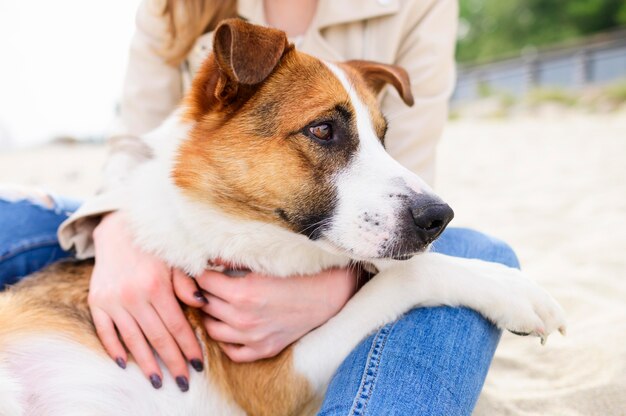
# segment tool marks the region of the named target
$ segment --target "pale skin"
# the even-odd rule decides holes
[[[160,259],[134,246],[124,214],[115,212],[105,216],[94,232],[96,261],[90,287],[89,303],[98,335],[108,353],[121,367],[125,367],[130,352],[141,369],[156,388],[160,387],[163,373],[152,350],[154,349],[183,392],[189,380],[189,364],[198,371],[202,371],[203,361],[200,345],[182,311],[179,301],[193,307],[200,308],[206,313],[204,322],[209,335],[220,343],[223,350],[235,362],[247,362],[274,356],[292,343],[336,314],[357,290],[357,274],[350,269],[333,269],[311,276],[295,276],[286,280],[250,272],[239,278],[208,270],[193,279],[180,270],[171,268]],[[313,19],[318,0],[268,0],[263,3],[268,25],[284,30],[290,37],[303,34]]]

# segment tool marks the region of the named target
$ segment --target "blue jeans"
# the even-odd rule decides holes
[[[7,284],[13,284],[20,278],[36,271],[60,259],[70,257],[71,253],[64,251],[59,245],[57,237],[57,228],[71,213],[77,209],[80,203],[70,199],[53,197],[55,206],[51,208],[26,200],[12,202],[0,198],[0,291]]]
[[[471,414],[481,389],[501,333],[476,312],[464,308],[436,307],[414,309],[395,322],[385,326],[362,342],[347,358],[332,379],[319,415],[403,415],[441,415],[450,416]],[[52,262],[72,255],[59,247],[56,237],[56,228],[78,206],[74,202],[56,198],[56,208],[48,209],[27,201],[11,202],[0,200],[0,287],[13,283],[21,277],[37,270]],[[433,245],[434,251],[454,256],[476,258],[505,264],[511,267],[520,267],[515,254],[505,243],[469,229],[449,227]]]

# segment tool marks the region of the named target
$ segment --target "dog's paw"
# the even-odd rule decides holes
[[[549,335],[557,330],[564,336],[566,332],[566,321],[563,309],[549,293],[538,285],[524,276],[519,271],[511,269],[506,276],[501,276],[501,282],[504,286],[500,286],[505,292],[496,304],[493,317],[496,325],[502,329],[506,329],[517,335],[530,335],[540,337],[542,346],[546,342]]]

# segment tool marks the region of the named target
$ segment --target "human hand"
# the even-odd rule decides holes
[[[288,278],[281,278],[250,272],[243,277],[232,277],[216,271],[208,270],[195,279],[209,302],[201,308],[206,314],[204,323],[209,335],[218,342],[228,357],[235,362],[248,362],[275,356],[286,347],[337,314],[355,292],[357,287],[357,273],[352,269],[332,269],[310,276],[296,276]]]
[[[122,369],[126,367],[127,353],[119,338],[123,339],[124,343],[143,372],[155,388],[161,388],[163,376],[151,346],[163,362],[182,391],[188,391],[189,372],[185,357],[197,371],[203,371],[202,349],[176,297],[195,307],[202,307],[207,303],[193,280],[180,270],[171,268],[159,258],[144,252],[134,245],[124,216],[119,211],[105,216],[94,232],[96,260],[91,279],[88,301],[98,336],[107,352]]]

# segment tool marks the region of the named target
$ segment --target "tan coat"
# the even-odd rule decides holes
[[[383,111],[390,120],[386,143],[389,154],[430,183],[434,180],[435,148],[447,117],[447,104],[455,82],[454,55],[458,7],[456,0],[319,0],[316,14],[307,32],[297,42],[298,49],[325,60],[340,61],[351,59],[363,59],[396,64],[406,68],[411,78],[415,105],[408,109],[392,88],[385,90],[380,98]],[[144,0],[137,13],[137,29],[132,41],[121,105],[120,135],[112,140],[112,153],[105,171],[105,185],[98,195],[86,201],[74,215],[62,224],[59,230],[59,240],[65,249],[73,248],[79,258],[91,257],[94,253],[92,233],[102,214],[118,209],[124,197],[122,189],[118,184],[131,169],[147,157],[145,150],[134,137],[141,135],[159,125],[179,103],[195,71],[211,49],[212,32],[199,37],[184,63],[179,67],[169,66],[156,52],[168,34],[165,20],[160,15],[157,0]],[[262,0],[238,0],[238,13],[253,23],[265,24]]]

